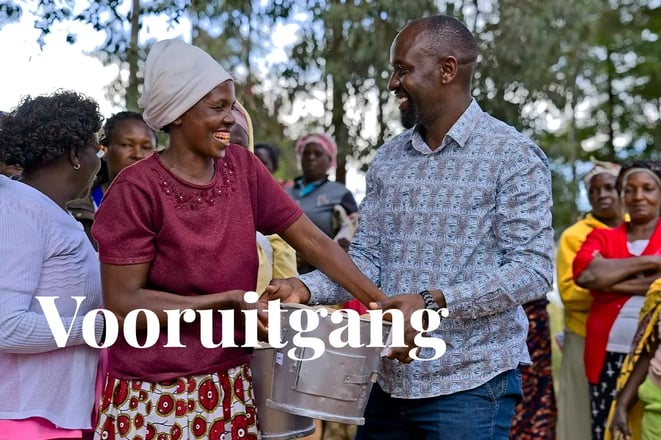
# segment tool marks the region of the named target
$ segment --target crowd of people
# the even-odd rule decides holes
[[[253,392],[252,351],[241,344],[251,337],[242,325],[245,311],[257,311],[259,338],[267,339],[265,304],[269,299],[358,309],[399,309],[405,317],[405,347],[391,347],[381,360],[378,379],[368,398],[364,424],[351,430],[356,439],[543,440],[661,439],[661,280],[661,167],[654,161],[636,161],[620,165],[598,161],[584,179],[592,211],[562,233],[554,260],[549,159],[532,140],[482,110],[470,93],[478,52],[473,34],[456,18],[440,15],[413,20],[394,37],[389,56],[393,71],[386,87],[398,98],[403,131],[380,145],[367,173],[367,191],[360,207],[347,187],[328,178],[339,151],[333,137],[321,130],[304,134],[294,145],[302,174],[292,182],[277,181],[278,149],[269,143],[255,143],[252,120],[236,93],[233,78],[206,51],[177,39],[156,42],[145,59],[140,113],[124,111],[111,116],[103,126],[97,103],[73,90],[26,98],[14,109],[0,116],[0,391],[0,439],[119,439],[260,438],[258,413]],[[554,263],[565,315],[557,410],[551,364],[551,336],[546,294],[552,289]],[[447,351],[438,359],[416,344],[410,317],[422,308],[443,318],[430,335],[445,340]],[[102,308],[115,314],[121,326],[130,320],[136,326],[135,338],[120,331],[114,344],[105,344],[111,329],[101,315],[86,321],[85,313]],[[50,298],[59,313],[61,345],[45,312],[43,298]],[[171,342],[172,309],[199,312],[195,319],[177,315],[178,343]],[[316,438],[332,439],[332,427],[318,424]],[[158,150],[157,131],[167,136],[167,146]],[[249,301],[246,291],[261,293],[261,301]],[[209,341],[201,337],[204,327],[212,329]],[[96,346],[84,337],[91,330]],[[233,328],[222,320],[234,316]]]
[[[658,286],[655,282],[661,273],[661,228],[659,224],[661,205],[661,168],[656,161],[633,161],[623,164],[597,162],[584,178],[592,210],[581,219],[563,232],[558,245],[557,266],[558,289],[565,307],[565,326],[560,385],[559,439],[647,439],[661,438],[658,420],[661,389],[653,385],[658,372],[649,367],[658,341],[656,306]],[[634,407],[639,400],[643,404]]]

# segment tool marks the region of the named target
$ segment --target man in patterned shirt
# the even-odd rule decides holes
[[[471,80],[477,58],[476,40],[461,22],[445,15],[412,20],[395,38],[389,55],[394,70],[388,86],[399,99],[402,116],[416,125],[380,146],[367,174],[367,193],[359,209],[361,222],[350,249],[352,259],[390,298],[372,307],[397,308],[408,318],[415,309],[444,307],[450,312],[433,335],[444,340],[448,351],[439,359],[413,361],[397,352],[382,360],[378,383],[373,388],[365,414],[366,424],[358,427],[356,439],[507,439],[515,405],[521,398],[519,365],[531,362],[525,341],[529,323],[520,305],[543,297],[549,291],[553,276],[551,209],[551,179],[546,156],[534,143],[511,127],[483,112],[471,96]],[[270,294],[311,303],[334,304],[350,299],[350,295],[317,270],[298,279],[275,281]],[[421,290],[430,292],[433,301],[420,294]]]

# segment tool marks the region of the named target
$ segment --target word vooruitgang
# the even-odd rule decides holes
[[[287,320],[290,329],[295,332],[290,340],[293,347],[286,352],[292,360],[301,361],[318,359],[326,349],[326,342],[334,348],[353,347],[407,347],[404,336],[405,330],[403,313],[398,309],[380,310],[369,310],[370,333],[369,344],[361,340],[361,316],[354,310],[336,310],[330,313],[326,308],[289,308]],[[263,346],[258,339],[258,309],[242,310],[243,317],[242,321],[245,338],[241,344],[237,345],[234,338],[235,330],[234,309],[206,309],[199,310],[187,309],[164,310],[167,322],[163,325],[154,311],[146,309],[134,309],[123,318],[122,335],[129,346],[140,349],[150,348],[157,343],[163,327],[167,328],[167,341],[162,347],[186,347],[180,341],[180,322],[192,323],[199,319],[201,345],[208,349],[238,347],[255,348]],[[437,312],[421,308],[411,315],[410,325],[417,333],[414,338],[415,348],[409,349],[409,357],[415,360],[432,360],[440,358],[446,352],[446,344],[441,338],[426,335],[439,327],[441,318]],[[87,312],[82,321],[82,335],[86,344],[95,348],[106,348],[112,346],[119,337],[119,321],[114,313],[106,309],[95,309]],[[76,308],[67,330],[55,303],[57,296],[37,296],[57,346],[61,348],[66,346],[84,296],[71,296],[76,303]],[[268,344],[275,349],[285,348],[289,344],[281,339],[281,322],[283,310],[279,300],[268,301],[267,314]],[[316,330],[320,323],[320,318],[327,318],[339,326],[330,332],[326,341],[314,336],[304,336]],[[217,342],[213,341],[214,313],[219,313],[223,340]],[[101,343],[97,342],[95,327],[100,315],[105,320],[105,340]],[[246,292],[243,300],[252,305],[260,299],[256,292]],[[418,348],[429,348],[433,350],[433,356],[418,357]],[[312,351],[309,357],[298,357],[297,348],[308,348]],[[137,322],[142,315],[146,323],[146,330],[138,331]],[[384,329],[390,324],[389,345],[385,341]],[[441,316],[448,317],[448,309],[441,309]],[[384,315],[389,315],[390,321],[384,326]],[[139,332],[144,341],[138,341]],[[306,355],[310,350],[302,350]]]

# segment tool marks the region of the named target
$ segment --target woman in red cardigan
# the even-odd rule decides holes
[[[621,168],[616,185],[630,220],[614,229],[596,229],[589,234],[575,258],[573,265],[574,278],[578,285],[589,289],[594,299],[587,321],[585,348],[585,366],[591,389],[592,421],[592,440],[601,440],[604,436],[606,419],[612,401],[617,377],[623,361],[630,348],[645,294],[651,284],[661,273],[661,228],[659,224],[661,205],[661,165],[652,161],[635,161]]]

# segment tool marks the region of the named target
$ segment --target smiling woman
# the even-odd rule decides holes
[[[201,322],[182,321],[180,331],[181,348],[167,347],[167,310],[220,310],[228,314],[261,310],[259,305],[247,302],[243,293],[255,290],[257,274],[256,229],[269,234],[283,231],[301,217],[301,211],[287,196],[255,156],[244,148],[229,143],[229,130],[236,121],[231,111],[235,101],[233,80],[220,64],[200,49],[178,40],[165,40],[154,45],[145,62],[145,82],[140,104],[144,109],[143,118],[152,129],[167,131],[170,147],[124,169],[109,187],[94,220],[93,234],[99,244],[105,307],[115,313],[120,322],[130,321],[136,309],[145,310],[136,321],[137,340],[143,340],[147,332],[155,339],[149,348],[139,349],[121,333],[109,353],[109,370],[105,392],[106,396],[117,395],[118,390],[132,390],[124,397],[104,400],[96,435],[103,438],[144,436],[156,429],[155,437],[179,430],[182,439],[192,437],[189,426],[203,427],[194,433],[205,438],[218,434],[241,431],[246,438],[258,435],[249,362],[252,352],[242,347],[219,347],[213,350],[206,349],[200,339]],[[216,342],[234,339],[241,345],[247,335],[237,322],[229,335],[219,312],[203,330]],[[185,397],[187,405],[174,411],[174,406],[162,399],[167,393],[179,401]],[[147,331],[146,314],[159,321],[156,334]],[[210,404],[207,398],[208,389],[224,399]],[[127,424],[119,415],[127,412],[138,417]]]
[[[243,293],[256,290],[258,263],[255,237],[257,231],[265,235],[280,234],[291,246],[340,281],[366,303],[385,299],[385,295],[359,271],[342,249],[306,218],[296,203],[285,192],[253,153],[226,140],[235,119],[232,110],[236,101],[232,77],[207,52],[178,40],[165,40],[154,44],[146,60],[143,93],[139,103],[144,109],[143,118],[153,129],[167,131],[170,147],[123,170],[109,188],[96,215],[92,231],[99,248],[104,304],[122,323],[136,308],[153,312],[161,325],[155,346],[136,350],[122,334],[110,350],[105,395],[96,432],[98,438],[164,436],[191,438],[191,428],[197,437],[259,438],[250,366],[252,351],[239,346],[208,350],[200,343],[200,322],[181,322],[181,348],[164,347],[168,335],[166,310],[224,310],[238,314],[257,309],[259,336],[267,338],[265,305],[246,301]],[[222,341],[229,331],[240,345],[248,337],[239,324],[229,328],[218,314],[213,314],[213,341]],[[145,331],[147,324],[144,312],[136,321],[138,331]],[[172,399],[182,403],[175,411]]]
[[[661,205],[661,168],[658,163],[651,161],[634,161],[622,167],[616,181],[616,186],[630,220],[613,229],[596,229],[590,233],[575,257],[573,267],[575,281],[580,286],[590,289],[593,299],[586,325],[585,350],[585,361],[586,371],[590,384],[592,412],[592,440],[602,440],[607,429],[606,420],[613,397],[617,377],[625,357],[630,350],[640,311],[647,291],[661,271],[661,226],[659,222]]]

